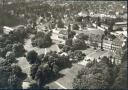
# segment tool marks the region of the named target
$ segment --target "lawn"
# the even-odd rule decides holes
[[[71,68],[67,68],[60,71],[59,73],[64,75],[64,76],[56,80],[57,80],[50,83],[46,85],[50,87],[50,89],[53,89],[54,88],[55,89],[56,88],[56,89],[64,89],[67,88],[67,89],[72,89],[73,87],[72,87],[72,82],[73,82],[73,80],[76,76],[79,70],[85,66],[79,65],[79,64],[73,64],[73,66]],[[65,87],[65,88],[64,87]]]

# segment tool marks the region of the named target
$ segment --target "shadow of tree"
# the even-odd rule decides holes
[[[65,76],[64,74],[59,73],[55,75],[54,74],[51,78],[50,76],[46,84],[50,83],[57,80],[57,79],[61,78]]]

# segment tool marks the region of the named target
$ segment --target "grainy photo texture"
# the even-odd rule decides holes
[[[106,1],[71,0],[0,0],[0,89],[58,89],[108,89],[112,90],[119,89],[128,89],[127,76],[127,37],[127,1]]]

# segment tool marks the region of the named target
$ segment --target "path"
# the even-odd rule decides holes
[[[64,76],[60,78],[55,81],[51,82],[48,84],[47,85],[48,87],[49,85],[50,89],[73,89],[72,84],[72,83],[74,79],[78,73],[78,71],[82,69],[84,66],[77,64],[72,64],[74,65],[70,68],[67,68],[60,71],[59,73],[64,75]]]

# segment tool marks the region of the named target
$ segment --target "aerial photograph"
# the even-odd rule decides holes
[[[0,90],[7,89],[15,90],[16,89],[38,89],[42,90],[47,89],[84,89],[88,90],[92,89],[121,90],[128,90],[128,77],[127,46],[127,7],[127,1],[123,0],[114,1],[106,0],[43,0],[0,0]]]

